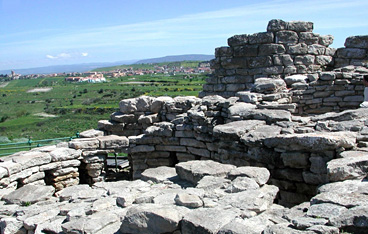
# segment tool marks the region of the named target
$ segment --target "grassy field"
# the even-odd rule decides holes
[[[203,85],[206,75],[193,75],[189,78],[184,75],[167,76],[163,75],[146,75],[144,76],[112,78],[105,83],[94,84],[88,83],[69,83],[64,81],[64,77],[53,77],[25,80],[17,80],[11,81],[6,85],[0,85],[0,136],[6,137],[12,140],[18,138],[30,138],[34,140],[73,136],[78,132],[97,127],[98,120],[105,119],[109,119],[110,114],[118,109],[118,104],[121,99],[136,97],[141,95],[156,96],[197,96]]]

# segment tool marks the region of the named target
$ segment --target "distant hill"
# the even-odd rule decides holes
[[[23,75],[32,74],[43,74],[60,73],[83,72],[90,71],[96,68],[109,66],[113,66],[118,65],[123,63],[127,64],[131,64],[138,60],[133,60],[135,61],[122,61],[116,62],[94,63],[77,64],[65,65],[57,65],[53,66],[41,67],[22,69],[14,69],[15,73]],[[12,70],[2,70],[1,69],[0,74],[10,74]]]
[[[130,60],[114,62],[94,63],[75,64],[67,65],[60,65],[41,67],[22,69],[13,69],[18,74],[24,75],[31,74],[44,74],[59,73],[84,72],[94,70],[102,70],[96,68],[100,68],[111,67],[120,65],[141,64],[159,63],[170,62],[193,61],[207,61],[213,59],[214,57],[213,55],[193,54],[187,55],[180,55],[168,56],[157,58],[146,59],[140,60]],[[1,70],[0,74],[10,74],[12,70]]]
[[[208,61],[214,58],[214,55],[193,54],[188,54],[190,55],[178,55],[168,56],[157,58],[145,59],[135,62],[135,64],[140,64],[159,63],[170,62],[189,61]]]

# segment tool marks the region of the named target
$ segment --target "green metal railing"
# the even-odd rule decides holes
[[[10,155],[25,149],[28,150],[32,150],[30,149],[34,148],[51,145],[55,144],[59,141],[60,142],[71,141],[72,139],[79,138],[79,132],[77,132],[75,136],[69,137],[56,138],[39,140],[33,140],[29,138],[28,141],[24,142],[8,143],[4,144],[0,144],[0,156],[5,156]],[[5,153],[1,153],[5,151],[9,151]]]

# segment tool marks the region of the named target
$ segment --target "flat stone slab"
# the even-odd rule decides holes
[[[87,130],[80,133],[79,136],[82,138],[92,138],[97,137],[104,136],[104,132],[100,130],[92,129],[88,130]]]
[[[178,179],[177,172],[176,174],[176,170],[174,167],[170,167],[162,166],[160,167],[154,168],[150,168],[144,171],[141,175],[141,180],[146,181],[150,180],[156,183]]]
[[[269,179],[270,175],[270,173],[266,168],[256,167],[252,167],[248,166],[250,167],[238,167],[230,171],[229,175],[228,173],[228,178],[233,179],[234,179],[237,177],[247,177],[252,179],[256,181],[258,185],[262,186],[262,185],[266,184]]]
[[[200,161],[190,161],[176,164],[175,168],[177,173],[181,179],[186,180],[194,184],[196,184],[205,176],[226,177],[231,170],[237,167],[232,165],[226,164],[222,164],[214,161],[208,160],[202,160]]]
[[[214,126],[213,133],[214,137],[218,137],[222,139],[231,140],[238,140],[241,136],[254,129],[258,126],[261,125],[265,125],[265,121],[255,120],[246,120],[242,121],[237,121],[226,124]]]
[[[100,148],[103,149],[119,149],[130,146],[129,145],[129,141],[127,137],[123,136],[111,135],[107,135],[109,136],[103,136],[97,137],[97,138],[100,143]]]
[[[220,228],[228,223],[238,215],[235,211],[231,210],[227,210],[212,208],[214,209],[206,208],[200,208],[192,211],[184,216],[181,224],[182,226],[182,233],[217,233],[220,229]]]
[[[331,161],[327,163],[327,169],[329,180],[333,182],[336,181],[342,181],[350,179],[361,179],[368,175],[368,155],[363,155],[365,156],[355,157],[343,158],[331,160]]]
[[[172,206],[165,206],[153,204],[145,204],[143,205],[129,208],[124,219],[123,220],[120,229],[121,233],[171,233],[178,229],[179,229],[179,223],[182,218],[182,216],[177,209]]]
[[[285,135],[281,135],[274,137],[268,138],[264,140],[264,145],[270,148],[278,148],[293,151],[304,150],[308,150],[314,152],[331,150],[335,150],[342,147],[346,149],[351,148],[355,146],[356,138],[356,134],[349,132],[319,132],[317,133],[293,134]]]
[[[69,187],[66,188],[60,191],[57,195],[60,199],[60,201],[68,201],[88,199],[97,199],[99,198],[106,193],[106,191],[102,189],[92,189],[89,185],[83,184],[81,185],[76,185]]]
[[[53,195],[55,191],[55,188],[51,186],[35,185],[26,185],[8,194],[3,196],[2,200],[6,201],[7,203],[14,204],[24,205],[25,204],[33,204],[37,202],[42,201],[47,199]]]

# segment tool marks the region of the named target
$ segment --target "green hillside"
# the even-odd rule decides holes
[[[156,67],[161,67],[165,66],[170,67],[183,67],[194,68],[198,67],[199,63],[203,61],[182,61],[180,62],[171,62],[157,63],[153,63],[137,64],[123,65],[107,67],[98,68],[91,71],[101,72],[102,71],[111,71],[121,69],[127,69],[131,68],[135,70],[142,69],[153,69]]]
[[[143,76],[112,78],[105,83],[99,83],[95,84],[87,83],[69,83],[65,81],[64,77],[52,77],[36,79],[22,80],[15,80],[11,81],[6,85],[0,82],[0,139],[2,136],[12,139],[24,137],[35,139],[40,139],[73,136],[78,132],[97,127],[97,121],[103,119],[109,119],[110,114],[118,109],[118,104],[121,99],[136,97],[141,95],[158,96],[166,95],[168,96],[191,95],[197,96],[203,85],[206,75],[174,75],[170,76],[166,75],[141,75]],[[47,88],[50,90],[46,92],[39,88]],[[35,88],[40,89],[33,92],[28,92]]]

